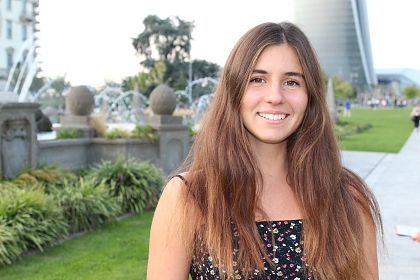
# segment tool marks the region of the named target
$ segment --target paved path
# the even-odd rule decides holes
[[[380,259],[380,280],[420,280],[420,243],[412,241],[409,237],[399,237],[395,235],[394,225],[405,225],[420,226],[420,132],[414,131],[398,154],[368,152],[342,151],[344,165],[351,169],[363,177],[368,184],[373,190],[378,200],[382,214],[386,246],[386,252],[381,254]]]

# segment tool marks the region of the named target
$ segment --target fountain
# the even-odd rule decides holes
[[[96,112],[102,113],[108,123],[135,123],[144,124],[144,112],[148,102],[146,97],[141,93],[137,89],[125,92],[120,89],[122,88],[108,87],[98,93],[95,97],[95,102]]]
[[[118,87],[112,87],[108,86],[97,94],[95,96],[95,109],[94,113],[103,115],[107,123],[111,129],[117,126],[122,126],[131,127],[127,124],[145,124],[145,115],[154,113],[146,109],[149,105],[149,101],[143,94],[138,91],[137,84],[134,90],[124,91]],[[200,96],[198,94],[194,95],[192,91],[194,85],[201,85],[202,88],[212,85],[213,89],[219,82],[211,77],[205,77],[193,81],[183,90],[179,90],[174,92],[177,102],[177,108],[174,115],[182,116],[184,125],[190,122],[198,124],[203,114],[209,105],[214,93],[204,94]],[[180,106],[185,99],[189,102],[184,106]]]
[[[179,90],[174,92],[178,100],[188,99],[188,105],[191,105],[194,101],[194,100],[199,98],[200,96],[196,95],[195,97],[193,94],[192,87],[193,89],[194,85],[201,84],[201,87],[204,88],[210,84],[214,85],[212,86],[214,87],[218,85],[218,81],[210,77],[206,77],[195,80],[188,84],[185,90]]]
[[[192,90],[194,85],[201,85],[202,89],[212,84],[213,88],[211,90],[212,92],[217,85],[218,85],[218,81],[210,77],[205,77],[193,81],[183,90],[179,90],[174,92],[177,98],[178,104],[180,104],[182,100],[188,100],[187,108],[186,112],[176,113],[183,116],[183,123],[186,124],[190,122],[194,124],[195,129],[199,129],[199,123],[201,118],[208,107],[213,97],[213,93],[204,94],[200,96],[198,95],[194,96]]]
[[[62,77],[57,77],[53,79],[51,79],[44,84],[36,93],[28,97],[28,101],[31,102],[35,102],[42,94],[46,92],[50,89],[52,88],[52,84],[57,81],[61,79],[65,79],[66,74]]]
[[[23,44],[18,53],[10,71],[8,77],[4,90],[9,96],[12,91],[14,96],[18,96],[17,102],[24,102],[28,101],[28,96],[29,88],[31,84],[33,79],[38,71],[38,58],[35,52],[37,48],[35,38],[35,33],[29,37]],[[17,70],[19,73],[16,83],[13,84],[13,79],[15,76]]]

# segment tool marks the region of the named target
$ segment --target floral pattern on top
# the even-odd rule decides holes
[[[255,268],[254,275],[248,279],[268,280],[279,280],[283,279],[298,280],[311,280],[310,276],[305,274],[302,265],[304,258],[303,251],[302,228],[302,220],[288,220],[284,221],[270,221],[256,222],[257,229],[266,249],[267,254],[274,266],[274,268],[263,258],[265,272],[259,272]],[[206,280],[221,279],[219,272],[219,268],[217,264],[213,264],[212,258],[207,251],[200,251],[199,254],[194,256],[192,262],[190,273],[193,280]],[[240,274],[241,269],[239,267],[235,272],[233,279],[244,279]],[[234,235],[234,244],[237,243],[238,234],[234,227],[233,237]],[[237,250],[235,248],[233,254],[236,254]],[[237,265],[234,261],[234,267]]]

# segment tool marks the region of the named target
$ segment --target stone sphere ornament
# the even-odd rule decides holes
[[[78,86],[73,88],[72,88],[67,97],[66,101],[66,105],[68,109],[73,115],[82,116],[89,116],[93,112],[94,106],[94,94],[90,91],[88,87],[84,86]]]
[[[150,107],[154,114],[161,115],[172,115],[175,110],[176,106],[176,97],[174,93],[173,89],[166,85],[162,84],[156,87],[151,93],[149,99]]]

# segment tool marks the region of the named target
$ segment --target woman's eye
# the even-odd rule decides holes
[[[250,80],[252,81],[250,82],[258,83],[262,83],[265,81],[261,78],[254,78]]]
[[[299,84],[295,81],[291,80],[290,81],[286,81],[285,84],[285,85],[290,86],[295,86]]]

